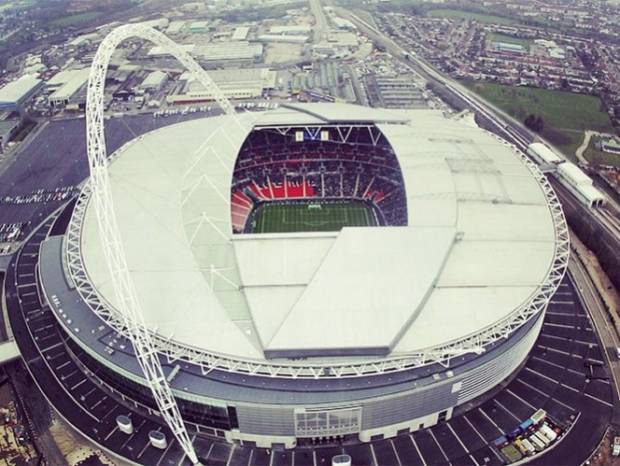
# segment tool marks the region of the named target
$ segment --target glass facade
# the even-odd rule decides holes
[[[359,432],[361,427],[361,417],[362,411],[361,407],[351,407],[347,408],[321,409],[314,410],[310,409],[295,410],[295,435],[298,437],[325,437],[341,435]]]
[[[102,365],[87,354],[70,339],[66,341],[70,350],[95,376],[127,397],[151,408],[158,410],[149,388],[122,377],[110,369]],[[238,427],[237,415],[235,407],[225,407],[203,404],[177,398],[177,402],[182,416],[185,420],[199,425],[213,428],[229,430]]]

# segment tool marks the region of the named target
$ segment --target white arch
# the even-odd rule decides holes
[[[184,50],[163,34],[152,28],[139,24],[130,24],[116,28],[106,36],[99,46],[91,66],[87,91],[86,110],[87,149],[90,172],[90,181],[101,242],[118,306],[126,331],[132,342],[137,359],[159,408],[160,412],[187,456],[193,464],[200,464],[160,361],[150,333],[145,324],[141,306],[127,263],[119,229],[116,220],[107,167],[108,163],[104,129],[103,99],[106,74],[111,56],[121,42],[132,37],[142,38],[164,48],[188,69],[195,79],[199,81],[227,114],[236,118],[234,108],[217,87],[202,67]]]

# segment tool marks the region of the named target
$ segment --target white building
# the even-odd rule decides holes
[[[158,70],[150,73],[147,76],[139,86],[139,88],[145,91],[158,91],[164,86],[168,79],[168,75],[164,72]]]
[[[12,110],[24,103],[29,97],[33,95],[40,86],[42,81],[34,76],[30,75],[24,75],[18,79],[7,84],[0,89],[0,110]]]
[[[280,34],[301,35],[306,35],[312,33],[312,27],[303,25],[293,25],[289,26],[274,26],[270,28],[270,34]]]
[[[231,99],[249,99],[261,97],[264,91],[275,88],[276,82],[276,72],[267,68],[251,68],[247,69],[236,69],[214,70],[209,72],[210,76],[224,94]],[[213,96],[203,88],[201,84],[190,79],[190,73],[184,73],[179,79],[188,81],[184,92],[180,94],[171,95],[167,97],[167,102],[172,103],[195,102],[213,100]]]
[[[177,20],[179,21],[173,21],[171,22],[166,30],[166,34],[171,35],[173,35],[181,33],[184,29],[186,25],[186,21]]]
[[[302,44],[308,41],[309,37],[305,35],[281,34],[265,34],[258,36],[258,40],[265,42],[276,42],[289,43]]]
[[[263,50],[262,44],[254,43],[250,43],[246,41],[224,41],[220,42],[212,42],[208,44],[194,46],[192,53],[197,59],[207,62],[230,61],[245,61],[258,59],[262,56]]]
[[[246,40],[249,32],[249,27],[237,27],[233,33],[232,36],[232,40]]]
[[[67,105],[72,97],[87,83],[89,75],[89,69],[87,68],[80,69],[66,70],[57,74],[46,83],[48,88],[57,89],[49,96],[48,101],[51,106],[55,107]]]

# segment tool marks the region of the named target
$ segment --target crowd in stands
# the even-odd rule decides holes
[[[292,129],[285,134],[269,129],[255,130],[247,138],[238,156],[233,176],[231,196],[233,230],[238,233],[245,231],[248,218],[258,204],[273,201],[297,201],[305,199],[346,200],[357,200],[370,203],[378,213],[381,224],[396,226],[407,225],[406,200],[401,170],[391,147],[382,135],[374,145],[365,126],[353,129],[347,142],[336,141],[336,134],[329,134],[325,141],[299,137],[299,130]]]

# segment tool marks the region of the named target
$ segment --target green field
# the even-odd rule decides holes
[[[427,14],[428,16],[455,19],[461,19],[474,20],[481,23],[509,25],[519,24],[519,21],[509,18],[491,15],[463,11],[445,8],[428,10]]]
[[[501,42],[520,45],[524,47],[529,50],[532,43],[532,41],[528,39],[520,38],[504,34],[493,32],[488,32],[486,38],[487,36],[487,41],[496,42]]]
[[[60,27],[67,27],[81,24],[82,23],[94,20],[102,14],[101,12],[94,11],[92,12],[88,12],[71,15],[62,17],[52,20],[49,24],[53,26]]]
[[[346,202],[348,203],[283,204],[266,204],[258,208],[252,227],[253,233],[276,233],[337,231],[347,226],[371,226],[376,224],[374,216],[367,206],[358,202]]]
[[[525,87],[519,87],[488,83],[465,81],[463,84],[477,93],[493,104],[521,122],[530,114],[540,115],[544,120],[544,128],[540,135],[561,150],[567,157],[574,159],[576,150],[583,140],[585,130],[589,129],[602,132],[613,132],[613,126],[598,97],[567,92]]]

